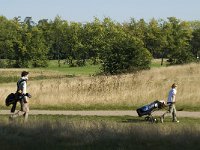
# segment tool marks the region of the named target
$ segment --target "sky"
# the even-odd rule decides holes
[[[119,22],[129,22],[131,18],[135,18],[136,20],[143,19],[147,21],[153,18],[158,19],[167,19],[167,17],[175,17],[182,20],[191,21],[196,20],[200,20],[200,0],[0,0],[0,15],[5,17],[9,19],[19,16],[23,19],[28,16],[28,17],[32,17],[33,21],[37,22],[42,19],[54,20],[55,16],[60,16],[63,20],[79,22],[89,22],[93,21],[95,16],[101,20],[106,17],[109,17],[113,20]]]

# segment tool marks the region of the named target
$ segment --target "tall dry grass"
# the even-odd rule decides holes
[[[190,64],[188,65],[178,66],[174,66],[162,68],[154,68],[150,70],[144,71],[139,72],[135,74],[130,74],[114,76],[85,77],[54,79],[49,80],[33,81],[28,82],[28,90],[33,96],[30,102],[32,106],[37,105],[61,106],[68,105],[80,105],[87,106],[99,104],[102,105],[124,105],[129,106],[140,105],[145,104],[157,99],[162,99],[166,100],[168,92],[175,81],[178,85],[178,90],[176,98],[178,104],[185,105],[190,105],[194,106],[200,103],[200,64]],[[1,103],[3,106],[3,99],[11,92],[16,90],[16,84],[2,84],[0,87],[0,94]]]

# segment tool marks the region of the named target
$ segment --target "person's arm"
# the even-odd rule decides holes
[[[175,102],[175,95],[173,95],[172,98],[172,102]]]
[[[26,94],[26,81],[25,81],[23,82],[22,83],[22,94]]]
[[[173,89],[172,96],[172,102],[175,102],[176,91],[174,90]]]

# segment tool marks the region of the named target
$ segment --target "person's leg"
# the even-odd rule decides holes
[[[164,118],[167,117],[165,116],[172,113],[172,105],[170,103],[169,108],[160,118],[162,124],[164,122]]]
[[[17,102],[14,102],[11,109],[11,113],[14,113],[16,109]]]
[[[12,120],[18,117],[23,116],[24,116],[24,120],[27,121],[28,117],[29,107],[28,106],[28,102],[25,103],[23,99],[21,102],[20,100],[21,109],[15,113],[11,114],[10,119],[12,119]]]
[[[28,120],[29,106],[28,102],[27,102],[23,104],[25,105],[23,107],[24,115],[23,113],[24,118],[24,121],[27,122]]]
[[[173,120],[171,121],[176,122],[180,122],[177,120],[176,113],[176,108],[174,103],[173,105],[173,109],[172,116]]]
[[[21,111],[19,109],[17,112],[13,114],[13,118],[15,118],[21,115]]]
[[[24,115],[23,113],[24,121],[25,122],[29,121],[28,120],[29,106],[29,104],[26,96],[25,95],[23,102],[23,109]]]
[[[15,113],[11,114],[10,119],[14,119],[18,117],[23,115],[22,111],[18,110],[20,111],[18,111]]]

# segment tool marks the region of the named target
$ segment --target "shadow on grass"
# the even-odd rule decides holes
[[[141,124],[148,123],[159,123],[160,121],[160,117],[156,116],[153,116],[154,121],[153,119],[152,121],[149,117],[148,121],[145,117],[146,117],[148,116],[143,116],[141,117],[133,117],[131,118],[129,117],[122,121],[120,122],[125,123],[130,123],[139,124],[143,123]]]
[[[146,122],[144,118],[134,118],[132,119],[127,119],[122,121],[122,123],[141,123]]]
[[[87,117],[73,116],[32,116],[26,124],[18,122],[12,123],[6,123],[7,116],[1,116],[0,121],[0,140],[1,150],[8,150],[12,149],[19,150],[27,149],[32,150],[42,150],[77,149],[85,150],[90,149],[100,150],[115,149],[131,149],[143,150],[147,147],[151,147],[151,149],[164,150],[172,149],[181,150],[199,150],[200,148],[199,140],[200,136],[200,130],[198,120],[193,120],[193,122],[188,122],[188,119],[185,119],[187,124],[181,124],[181,125],[166,123],[168,124],[160,124],[152,125],[145,123],[144,117],[132,117],[128,116],[120,117]],[[190,140],[187,140],[189,136]]]

